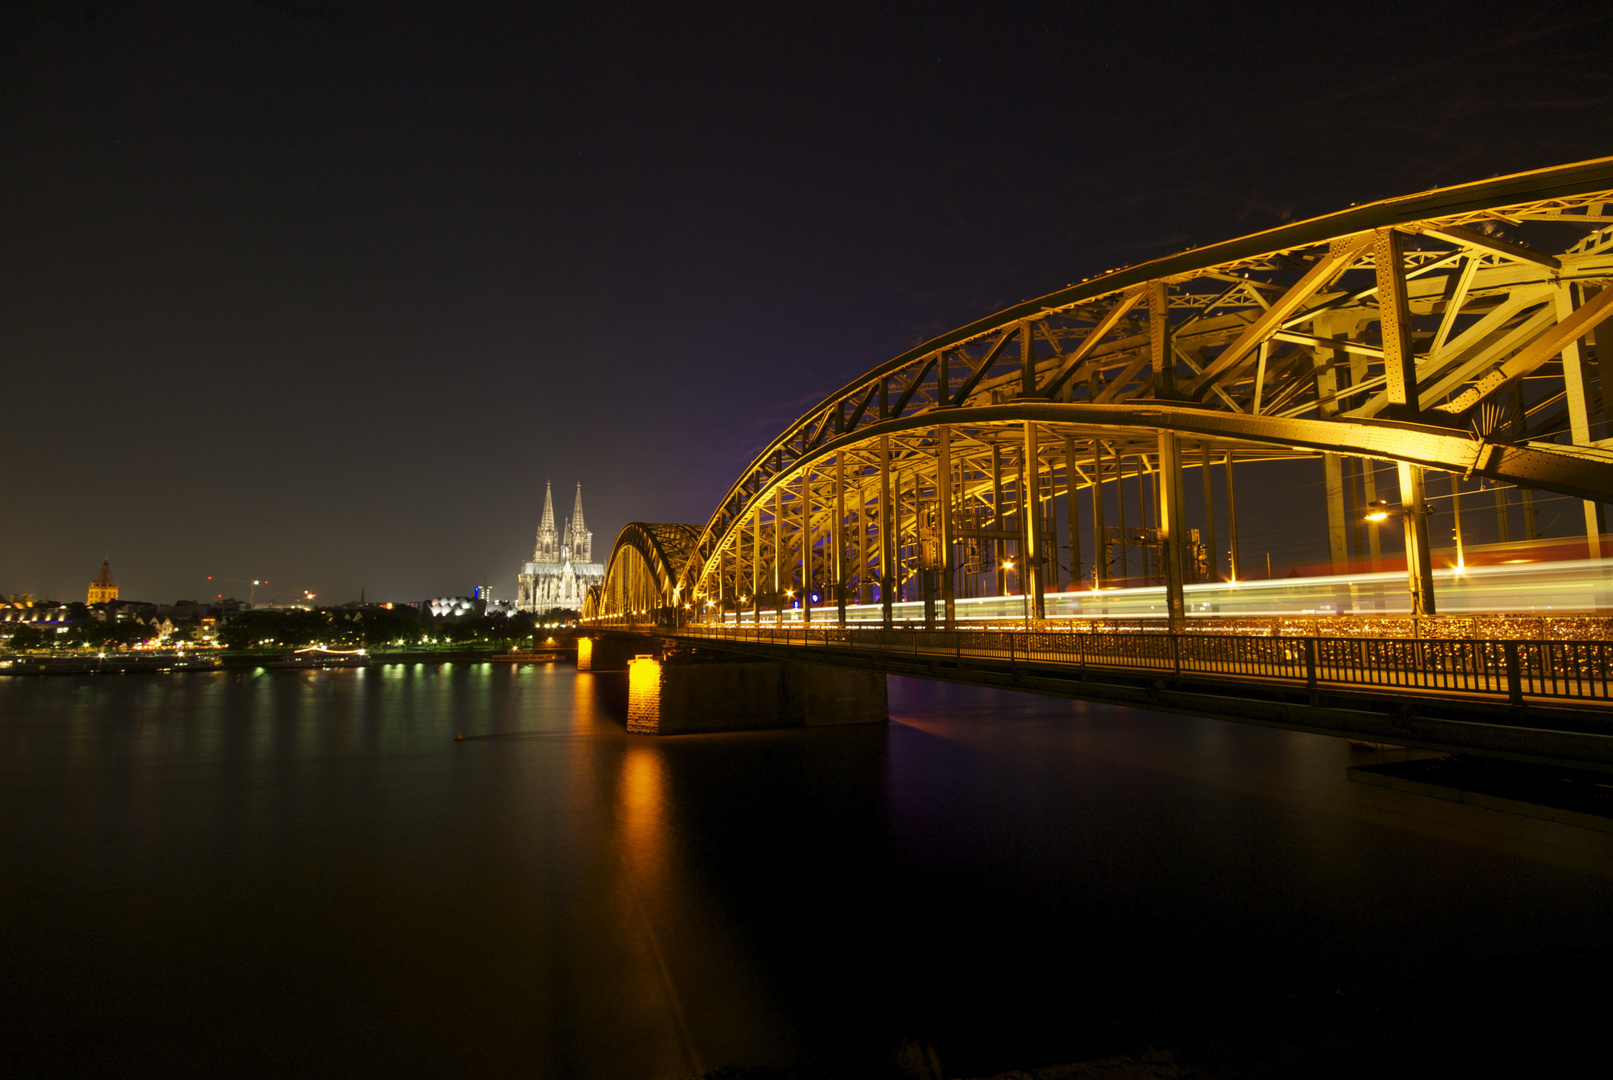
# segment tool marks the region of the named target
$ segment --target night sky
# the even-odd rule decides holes
[[[77,599],[108,555],[126,598],[163,601],[212,595],[206,579],[268,578],[282,600],[307,587],[332,602],[464,593],[484,582],[508,598],[536,528],[545,478],[565,513],[580,480],[599,559],[628,519],[703,522],[741,467],[801,410],[862,371],[941,331],[1103,270],[1385,196],[1613,153],[1613,11],[1606,4],[948,5],[829,7],[468,3],[391,5],[285,0],[227,5],[12,3],[0,10],[0,590]]]

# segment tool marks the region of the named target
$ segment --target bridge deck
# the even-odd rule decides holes
[[[1058,633],[954,630],[717,628],[693,627],[641,631],[704,646],[763,655],[802,657],[922,676],[1219,717],[1412,746],[1613,770],[1613,643],[1598,641],[1281,637],[1180,633]]]

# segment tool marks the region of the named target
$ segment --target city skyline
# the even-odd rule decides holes
[[[1606,13],[1551,3],[1505,19],[1453,18],[1454,8],[1357,10],[1348,36],[1327,8],[1224,23],[1188,16],[1161,32],[1146,13],[989,15],[969,9],[786,16],[766,24],[716,12],[617,20],[604,13],[543,14],[511,7],[427,8],[406,19],[336,5],[245,7],[196,15],[117,10],[9,15],[3,55],[17,77],[0,100],[6,282],[0,326],[10,413],[0,436],[15,527],[0,537],[0,590],[72,597],[108,554],[126,596],[200,597],[206,578],[265,579],[334,599],[434,596],[504,579],[525,546],[544,474],[586,484],[602,554],[629,520],[703,522],[735,475],[788,421],[859,373],[934,334],[1094,273],[1388,195],[1596,156],[1613,143],[1601,47],[1613,23]],[[1330,75],[1272,95],[1275,56],[1325,54]],[[1296,522],[1250,545],[1298,560],[1317,547]],[[1110,43],[1106,61],[1069,65],[1095,38]],[[1026,65],[1024,27],[1045,63]]]

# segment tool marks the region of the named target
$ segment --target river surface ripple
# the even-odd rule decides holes
[[[349,670],[0,679],[0,1065],[13,1074],[120,1075],[682,1077],[723,1066],[818,1061],[857,1041],[901,1037],[932,1041],[955,1076],[1058,1061],[1061,1032],[1135,1014],[1371,984],[1531,950],[1606,948],[1613,939],[1613,837],[1347,782],[1345,768],[1375,759],[1337,739],[893,677],[890,725],[653,739],[623,733],[625,677],[548,667],[448,663]]]

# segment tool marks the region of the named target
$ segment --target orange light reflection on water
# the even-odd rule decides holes
[[[651,746],[629,745],[622,760],[617,803],[617,811],[624,843],[636,871],[643,873],[657,869],[661,862],[665,823],[666,779],[659,749]]]

